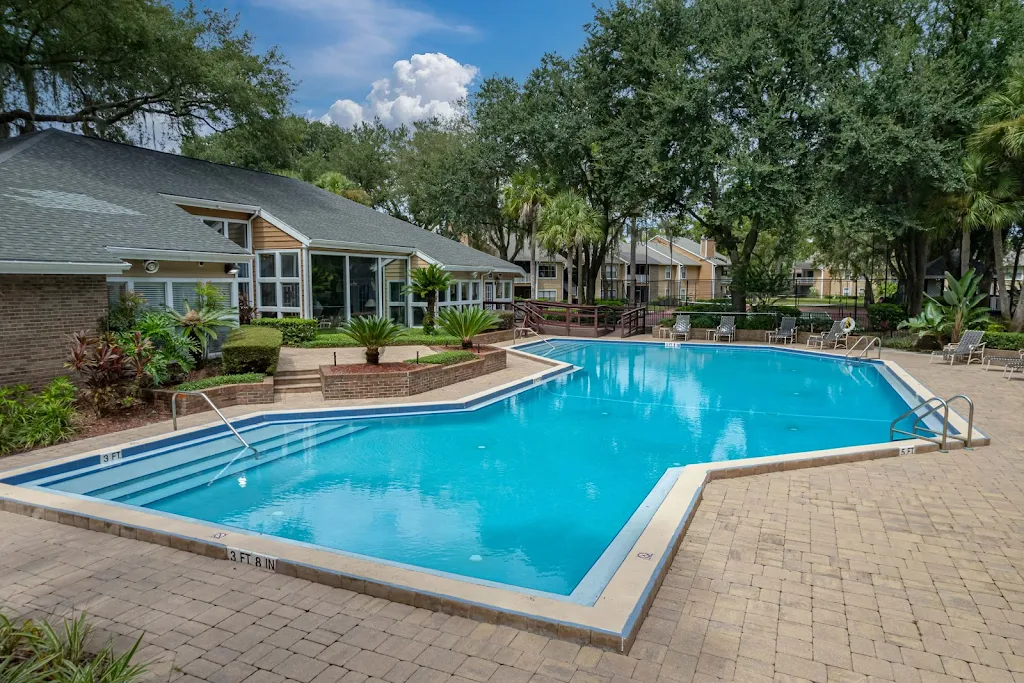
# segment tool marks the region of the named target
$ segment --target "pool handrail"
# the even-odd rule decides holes
[[[172,421],[172,426],[173,430],[177,431],[177,419],[176,400],[179,395],[194,396],[199,396],[203,398],[234,435],[245,447],[245,449],[250,449],[259,457],[259,450],[250,445],[231,424],[210,398],[208,395],[201,391],[175,391],[172,395],[171,403]]]

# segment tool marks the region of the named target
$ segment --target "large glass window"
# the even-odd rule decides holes
[[[349,256],[349,284],[351,316],[356,317],[378,315],[378,276],[377,271],[378,259],[374,257]]]
[[[249,250],[250,246],[248,222],[237,221],[215,218],[204,218],[203,222],[242,248]],[[248,293],[250,278],[250,265],[248,261],[242,261],[237,264],[239,269],[237,278],[245,284],[240,286],[240,291]]]
[[[259,285],[257,307],[262,317],[290,317],[301,313],[301,286],[299,276],[299,251],[277,251],[275,252],[262,252],[257,255]]]
[[[312,254],[310,258],[312,274],[312,300],[313,316],[320,321],[323,327],[339,327],[346,322],[345,284],[346,280],[346,256],[340,255]]]

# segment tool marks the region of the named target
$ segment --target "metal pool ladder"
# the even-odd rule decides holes
[[[845,355],[846,358],[850,358],[853,353],[859,350],[856,358],[866,358],[869,351],[873,348],[877,348],[877,359],[881,359],[881,351],[882,347],[880,338],[876,336],[874,337],[866,337],[862,336],[856,341],[854,346],[849,349]],[[866,345],[862,348],[858,348],[864,340],[868,340]]]
[[[245,447],[242,452],[246,450],[252,450],[257,458],[259,457],[259,451],[248,443],[227,419],[208,396],[204,392],[198,391],[176,391],[172,396],[171,406],[173,430],[177,430],[176,400],[179,395],[199,396],[203,398],[234,435]]]
[[[947,450],[948,442],[950,438],[962,441],[966,447],[972,447],[974,408],[974,402],[965,395],[959,394],[947,399],[934,396],[920,403],[891,422],[890,429],[890,441],[894,440],[895,434],[900,434],[930,441],[939,445],[941,450]],[[949,434],[949,405],[958,400],[968,403],[967,435]],[[924,425],[923,420],[941,410],[942,428],[940,432]],[[909,431],[896,428],[898,423],[911,415],[915,415],[915,419]],[[916,411],[928,407],[923,414],[918,415]],[[921,429],[925,434],[919,433]]]

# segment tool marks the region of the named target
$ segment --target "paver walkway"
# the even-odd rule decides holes
[[[143,543],[0,512],[0,603],[7,614],[53,615],[86,610],[104,632],[119,634],[121,645],[143,634],[142,656],[154,659],[153,677],[185,683],[280,683],[286,679],[303,682],[476,683],[675,683],[689,681],[1024,681],[1024,380],[1008,382],[978,368],[931,366],[921,356],[890,355],[942,396],[965,391],[978,401],[979,423],[995,445],[974,451],[922,455],[712,482],[628,657],[510,629],[440,614]]]

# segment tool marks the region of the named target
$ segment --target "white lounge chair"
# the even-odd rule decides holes
[[[793,343],[796,339],[796,317],[783,317],[779,328],[773,331],[766,331],[766,340],[769,344],[775,341],[781,341],[784,343]]]
[[[984,331],[970,330],[963,333],[959,342],[955,344],[951,343],[946,345],[941,351],[934,351],[931,355],[932,362],[938,357],[943,362],[947,362],[951,365],[959,359],[966,360],[967,365],[973,362],[984,363],[984,352],[986,344],[982,342]]]
[[[807,339],[807,347],[816,346],[823,350],[826,345],[831,345],[831,348],[838,348],[840,344],[845,348],[848,346],[847,340],[850,333],[845,330],[845,325],[843,321],[835,321],[827,332],[812,336]]]
[[[1018,357],[1007,359],[1003,367],[1003,378],[1009,379],[1013,377],[1014,372],[1020,372],[1023,377],[1024,375],[1024,348],[1018,351]]]
[[[723,338],[727,338],[730,342],[735,340],[736,329],[735,316],[722,316],[719,324],[716,328],[707,331],[708,340],[712,338],[716,341],[720,341]]]
[[[691,328],[690,315],[686,314],[677,314],[674,326],[670,329],[670,339],[676,339],[681,338],[688,341],[690,336]]]

